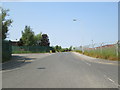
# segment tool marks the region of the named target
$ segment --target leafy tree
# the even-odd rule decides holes
[[[18,44],[18,46],[23,46],[23,42],[21,37]]]
[[[55,47],[56,52],[57,51],[58,51],[59,46],[57,44]]]
[[[35,44],[34,35],[34,33],[30,27],[31,26],[25,26],[24,33],[22,30],[22,36],[21,41],[23,44],[23,45],[27,46],[31,46]]]
[[[62,47],[57,45],[56,44],[55,49],[56,51],[61,52],[62,51]]]
[[[72,46],[70,46],[69,49],[69,51],[72,51]]]
[[[49,39],[47,34],[42,34],[41,43],[40,41],[40,46],[49,46],[50,44]]]
[[[74,50],[77,48],[73,47],[73,51]]]
[[[42,37],[42,32],[38,33],[40,34],[35,35],[34,40],[35,38],[35,45],[40,45]]]
[[[12,22],[14,22],[10,19],[6,19],[7,16],[9,16],[8,12],[10,11],[8,10],[6,10],[0,7],[0,8],[2,12],[2,16],[0,16],[1,19],[2,17],[2,38],[3,40],[6,39],[8,34],[9,28],[10,27]]]
[[[67,48],[65,48],[65,51],[69,51],[69,49]]]

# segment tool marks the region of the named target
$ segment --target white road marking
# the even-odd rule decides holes
[[[87,61],[82,60],[83,62],[90,66],[91,66],[91,64],[86,62]]]
[[[109,80],[114,83],[116,82],[112,80],[113,79],[107,78]]]
[[[86,62],[84,63],[89,64],[87,65],[91,66],[91,64]]]
[[[119,87],[120,87],[120,85],[110,78],[105,75],[103,76],[108,79],[110,81],[115,85]]]

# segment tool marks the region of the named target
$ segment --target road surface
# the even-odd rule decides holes
[[[110,61],[104,62],[95,62],[95,60],[93,60],[93,61],[83,55],[78,55],[74,53],[70,52],[65,52],[63,53],[58,53],[47,56],[43,58],[39,58],[31,60],[26,61],[26,63],[20,67],[12,70],[7,70],[3,71],[2,76],[3,74],[2,80],[3,78],[2,88],[118,88],[118,66],[116,62],[111,63]]]

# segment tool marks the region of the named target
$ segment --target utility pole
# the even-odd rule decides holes
[[[91,40],[92,42],[92,48],[94,48],[94,44],[93,40]]]
[[[101,55],[102,53],[102,48],[104,47],[102,47],[104,43],[102,41],[101,45],[100,49],[101,47]]]

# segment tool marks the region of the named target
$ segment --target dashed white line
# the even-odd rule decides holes
[[[114,83],[116,82],[112,80],[113,79],[107,78],[109,80]]]
[[[86,62],[86,65],[87,63],[90,67],[91,65],[91,64]]]
[[[105,75],[103,76],[105,77],[115,85],[120,87],[120,85],[114,81],[110,78]]]
[[[90,66],[91,66],[91,64],[86,62],[86,61],[83,60],[83,62]]]

